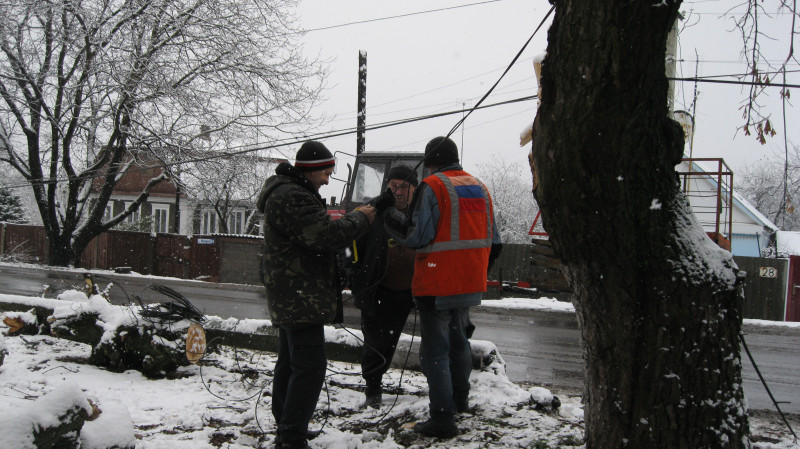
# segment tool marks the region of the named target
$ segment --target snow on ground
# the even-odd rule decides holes
[[[85,396],[103,411],[97,420],[86,423],[81,435],[83,449],[107,448],[111,444],[134,445],[138,449],[270,448],[275,426],[270,410],[271,377],[276,357],[273,353],[223,348],[221,353],[208,355],[201,363],[180,369],[175,379],[149,380],[137,372],[112,373],[88,364],[90,346],[46,336],[3,337],[0,331],[0,348],[5,347],[8,353],[0,370],[0,449],[24,449],[27,436],[24,430],[32,415],[39,414],[42,401],[80,403]],[[462,434],[451,440],[436,440],[419,436],[409,428],[415,421],[427,419],[427,384],[421,373],[404,370],[391,370],[385,378],[387,389],[381,410],[361,409],[364,387],[359,365],[331,362],[311,429],[322,429],[322,434],[310,442],[312,447],[332,449],[457,448],[583,448],[583,407],[579,395],[535,386],[511,383],[497,365],[485,371],[472,371],[471,412],[458,416],[457,423]],[[753,416],[751,423],[756,449],[798,448],[777,416]],[[554,408],[541,405],[551,403],[553,396],[559,397],[560,407]],[[510,307],[521,306],[515,301],[509,301]]]
[[[103,421],[88,422],[83,432],[84,448],[104,447],[92,442],[135,438],[137,449],[185,448],[244,448],[269,447],[275,427],[270,411],[271,375],[275,360],[275,354],[227,349],[222,353],[209,355],[200,366],[181,368],[178,379],[148,380],[138,372],[112,373],[87,364],[91,348],[86,345],[44,336],[4,337],[9,354],[0,370],[0,392],[4,397],[0,410],[6,424],[0,424],[0,448],[21,448],[25,438],[20,432],[20,411],[36,409],[34,400],[52,391],[74,400],[75,394],[67,394],[79,386],[90,400],[111,417]],[[580,446],[582,435],[582,409],[579,397],[560,397],[561,407],[555,411],[536,411],[537,404],[550,400],[553,393],[543,388],[514,385],[504,376],[486,372],[473,372],[471,402],[476,412],[459,417],[459,426],[463,433],[454,440],[440,442],[416,436],[406,425],[427,417],[426,383],[420,373],[392,369],[386,379],[388,388],[382,410],[359,409],[364,397],[359,365],[331,363],[312,428],[322,429],[322,434],[311,442],[312,447],[336,449],[343,448],[395,448],[419,445],[426,447],[476,447],[487,442],[502,447],[533,447],[539,440],[553,448],[563,443],[567,447]]]

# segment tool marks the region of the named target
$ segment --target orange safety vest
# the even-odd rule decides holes
[[[440,215],[434,238],[428,245],[416,251],[415,269],[412,285],[413,296],[447,296],[468,293],[485,292],[487,288],[487,268],[492,243],[493,207],[490,195],[484,184],[463,170],[451,170],[436,173],[427,177],[423,182],[430,186],[437,199]]]

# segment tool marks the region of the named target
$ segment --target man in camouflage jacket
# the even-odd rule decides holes
[[[334,251],[344,247],[366,232],[375,214],[373,206],[365,206],[336,220],[331,219],[318,192],[320,186],[326,184],[336,162],[329,150],[320,142],[309,141],[300,146],[294,167],[285,161],[277,167],[275,175],[267,179],[259,196],[258,207],[265,217],[265,240],[261,267],[272,324],[279,328],[279,350],[274,372],[272,399],[272,412],[277,425],[275,448],[296,449],[307,448],[308,427],[323,385],[327,361],[324,351],[324,324],[332,323],[341,312],[341,297]]]

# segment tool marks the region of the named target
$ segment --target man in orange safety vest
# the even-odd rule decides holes
[[[483,292],[487,290],[487,272],[490,262],[499,256],[502,246],[494,220],[492,199],[485,185],[460,167],[457,146],[450,138],[436,137],[426,144],[424,162],[432,174],[422,181],[416,191],[411,207],[412,212],[410,218],[390,207],[383,213],[387,231],[399,244],[416,249],[416,255],[412,291],[420,318],[422,339],[420,351],[420,362],[429,387],[430,420],[414,425],[415,432],[439,438],[451,438],[459,434],[454,414],[468,411],[469,379],[471,368],[471,351],[466,329],[469,325],[469,308],[480,304]]]

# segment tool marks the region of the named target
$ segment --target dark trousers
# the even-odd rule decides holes
[[[308,426],[314,412],[324,380],[327,364],[324,348],[324,331],[322,325],[310,325],[299,328],[294,326],[280,327],[278,359],[275,366],[272,390],[272,411],[277,427],[276,441],[293,443],[307,440]]]
[[[365,380],[367,385],[366,394],[378,394],[381,390],[382,376],[388,371],[404,326],[413,304],[411,290],[401,291],[393,291],[378,285],[374,300],[374,308],[363,307],[361,311],[361,325],[364,341],[361,363],[362,367],[362,376]]]

